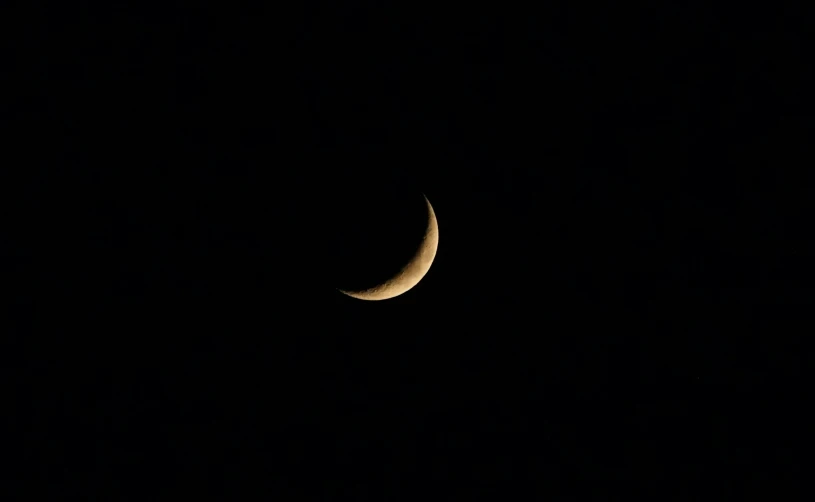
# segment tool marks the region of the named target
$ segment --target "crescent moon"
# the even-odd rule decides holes
[[[428,223],[421,244],[413,257],[398,273],[388,280],[376,286],[363,290],[358,291],[338,290],[346,295],[360,300],[386,300],[400,295],[415,287],[427,273],[432,265],[437,251],[439,238],[438,223],[433,208],[425,196],[428,215]]]

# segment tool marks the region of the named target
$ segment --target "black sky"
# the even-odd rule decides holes
[[[163,500],[194,497],[239,500],[279,496],[318,500],[512,499],[621,500],[639,496],[660,500],[743,500],[740,494],[762,491],[794,500],[800,468],[793,459],[803,397],[797,388],[807,358],[801,340],[811,332],[812,282],[812,67],[804,50],[805,12],[670,6],[589,8],[551,2],[535,11],[482,5],[394,7],[368,3],[281,8],[237,2],[227,6],[166,4],[160,11],[125,5],[4,8],[13,28],[3,31],[13,91],[3,96],[2,252],[11,317],[2,337],[5,419],[16,468],[2,477],[50,499]],[[384,303],[354,301],[334,290],[358,268],[386,267],[402,258],[407,233],[421,231],[421,194],[428,196],[438,216],[441,246],[431,271],[413,291]],[[355,249],[379,251],[366,260]]]

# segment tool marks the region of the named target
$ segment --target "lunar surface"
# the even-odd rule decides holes
[[[428,218],[428,223],[422,240],[417,251],[410,261],[395,275],[386,281],[372,287],[360,291],[339,290],[343,293],[351,297],[363,300],[384,300],[398,296],[408,291],[421,281],[429,270],[434,260],[437,251],[439,238],[438,225],[434,210],[425,196]]]

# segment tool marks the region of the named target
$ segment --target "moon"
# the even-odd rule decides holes
[[[429,201],[424,197],[426,203],[428,218],[427,226],[421,242],[416,252],[408,263],[401,268],[393,277],[375,286],[363,290],[353,291],[339,289],[342,293],[356,299],[374,301],[390,299],[405,293],[417,285],[430,269],[436,255],[439,239],[438,224],[435,213]]]

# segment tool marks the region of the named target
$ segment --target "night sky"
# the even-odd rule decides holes
[[[467,3],[454,7],[338,2],[287,7],[232,2],[227,6],[170,3],[155,12],[138,5],[81,6],[68,2],[58,7],[1,8],[13,27],[0,35],[11,56],[3,66],[13,85],[2,102],[2,278],[11,314],[0,326],[3,424],[13,468],[0,474],[2,490],[24,490],[27,499],[136,500],[485,500],[745,500],[744,493],[795,501],[801,468],[794,459],[807,393],[798,387],[808,358],[803,342],[812,332],[813,282],[812,65],[804,48],[805,12],[676,6],[590,8],[552,1],[535,11]],[[336,290],[380,276],[409,257],[423,229],[422,194],[438,215],[440,242],[433,268],[413,290],[392,300],[365,303]]]

